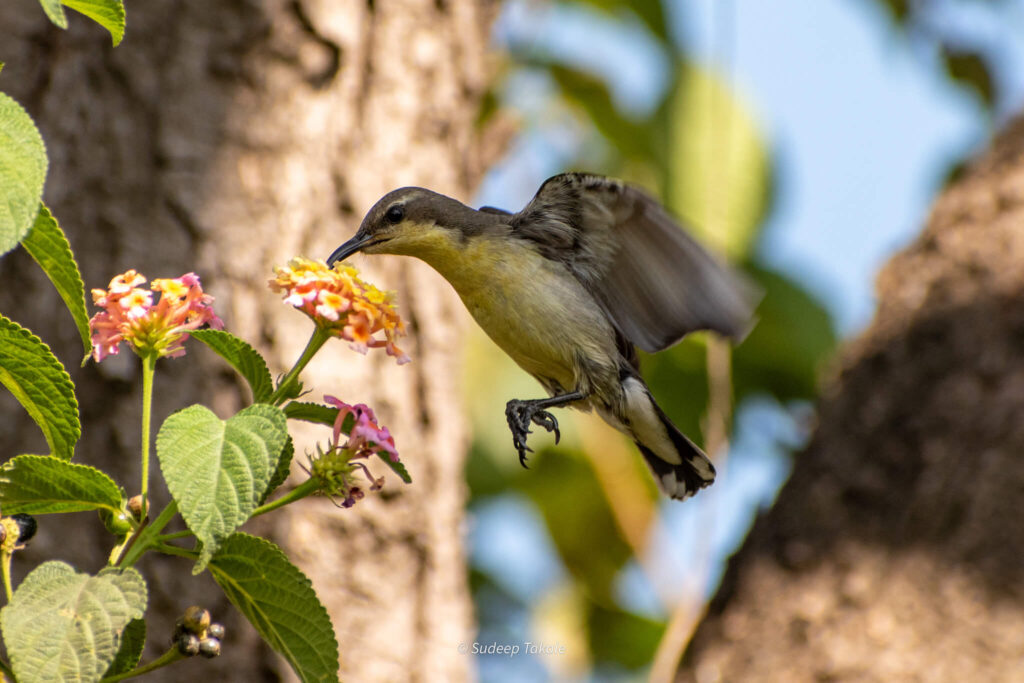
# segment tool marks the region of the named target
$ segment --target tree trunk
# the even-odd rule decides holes
[[[51,163],[45,196],[74,247],[88,287],[104,287],[112,275],[134,267],[150,277],[171,277],[196,270],[229,329],[265,352],[274,373],[284,372],[298,356],[312,325],[265,287],[273,266],[297,255],[323,258],[354,231],[362,214],[384,191],[416,183],[466,200],[484,169],[474,121],[486,84],[485,50],[491,10],[486,4],[419,0],[389,3],[280,0],[188,3],[152,0],[129,4],[125,43],[112,50],[106,32],[72,11],[67,33],[48,25],[37,3],[21,2],[0,5],[3,87],[31,112],[46,139]],[[310,498],[252,527],[274,538],[307,573],[332,616],[340,642],[343,675],[359,680],[466,679],[471,662],[455,649],[473,630],[462,543],[466,425],[459,404],[457,361],[464,316],[458,300],[440,278],[417,262],[385,259],[363,262],[365,276],[383,288],[394,289],[411,334],[403,346],[415,361],[401,368],[380,352],[364,358],[333,341],[304,374],[311,400],[328,393],[373,406],[394,434],[414,482],[407,487],[388,473],[385,489],[347,510]],[[80,346],[55,294],[22,252],[0,261],[0,310],[42,336],[68,366],[78,387],[84,431],[75,460],[103,467],[134,493],[138,490],[140,365],[129,353],[79,371]],[[240,407],[244,391],[223,364],[192,343],[187,357],[158,363],[154,426],[174,410],[202,400],[224,417]],[[181,559],[146,556],[142,564],[151,590],[149,656],[164,650],[175,617],[190,603],[207,604],[221,620],[233,612],[206,575],[195,579]],[[96,571],[113,543],[93,515],[44,517],[33,550],[16,559],[18,577],[43,559],[64,558],[81,570]],[[273,680],[287,669],[235,615],[220,660],[182,663],[165,670],[167,680],[202,674],[209,680]],[[45,449],[38,431],[9,397],[2,398],[0,437],[8,456]],[[328,431],[311,427],[297,443],[297,459]]]
[[[758,520],[742,549],[731,560],[722,585],[682,664],[680,679],[699,681],[1021,681],[1024,671],[1024,327],[1024,119],[1019,119],[937,200],[923,234],[884,268],[877,282],[879,308],[872,325],[847,349],[840,373],[819,404],[820,424],[772,509]]]

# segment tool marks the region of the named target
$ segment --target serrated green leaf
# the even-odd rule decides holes
[[[771,183],[769,157],[761,132],[748,110],[718,77],[689,63],[679,67],[679,80],[672,95],[670,119],[671,153],[669,159],[667,190],[669,208],[692,223],[692,228],[703,241],[714,246],[736,262],[750,255],[769,202]]]
[[[23,513],[36,514],[75,512],[102,508],[116,515],[121,511],[122,498],[120,489],[112,479],[100,470],[85,465],[75,464],[49,456],[29,455],[19,455],[6,462],[0,469],[0,509],[5,514]]]
[[[225,541],[209,563],[210,572],[232,603],[253,625],[268,644],[285,658],[302,681],[337,681],[339,668],[338,647],[328,613],[317,597],[308,578],[294,566],[277,546],[267,540],[237,532]]]
[[[62,0],[62,4],[81,13],[95,21],[106,29],[111,35],[114,47],[118,45],[123,38],[125,29],[125,10],[121,0]]]
[[[388,454],[384,453],[378,451],[376,454],[387,466],[401,478],[404,483],[409,484],[413,480],[402,462],[398,461],[393,461]]]
[[[22,241],[23,246],[44,271],[53,284],[72,316],[83,343],[84,355],[88,356],[92,349],[89,327],[84,284],[68,240],[49,210],[44,204],[40,204],[39,212],[29,233]]]
[[[67,460],[71,459],[81,431],[78,413],[78,406],[70,376],[50,350],[40,339],[13,321],[0,314],[0,381],[18,400],[40,427],[51,450],[51,455]]]
[[[43,140],[31,118],[17,102],[5,94],[0,93],[0,255],[12,250],[31,228],[38,212],[48,165],[48,161]]]
[[[40,3],[45,13],[52,23],[65,30],[68,26],[68,21],[61,5],[61,0],[40,0]]]
[[[120,646],[114,660],[104,674],[104,678],[129,671],[137,666],[141,658],[144,649],[146,637],[146,621],[140,618],[130,620],[122,635]]]
[[[191,336],[199,340],[224,359],[247,381],[253,394],[253,402],[258,403],[266,401],[273,392],[272,378],[263,356],[246,342],[227,331],[207,329],[192,332]]]
[[[337,416],[338,412],[337,408],[311,403],[291,401],[283,407],[286,416],[290,419],[296,419],[314,423],[332,426]]]
[[[170,491],[186,524],[202,543],[202,552],[193,573],[201,572],[221,542],[246,521],[260,501],[271,479],[287,439],[286,418],[281,409],[265,404],[254,404],[224,422],[204,406],[194,405],[172,414],[163,424],[157,436],[156,447],[161,469]]]
[[[52,681],[98,681],[116,656],[125,630],[131,620],[142,618],[147,602],[146,583],[136,569],[104,568],[96,577],[77,572],[65,562],[51,561],[40,565],[27,576],[17,589],[9,605],[0,610],[0,626],[15,675],[20,680],[42,683]]]
[[[259,505],[265,503],[267,499],[277,488],[283,484],[290,474],[290,465],[294,456],[294,444],[292,439],[289,434],[286,440],[285,445],[280,456],[275,470],[268,485],[259,501]]]

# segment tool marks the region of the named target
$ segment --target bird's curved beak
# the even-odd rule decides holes
[[[342,261],[353,254],[358,252],[365,246],[373,240],[369,235],[360,235],[357,233],[354,237],[344,243],[335,250],[327,260],[327,265],[332,268],[335,263]]]

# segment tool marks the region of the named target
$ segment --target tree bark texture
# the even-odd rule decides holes
[[[133,267],[150,277],[172,277],[195,270],[230,330],[258,346],[278,374],[297,358],[313,327],[265,287],[273,266],[297,255],[323,258],[354,231],[364,211],[388,189],[416,183],[467,200],[485,165],[474,122],[487,82],[487,36],[492,8],[485,3],[408,0],[396,2],[309,0],[236,0],[191,3],[152,0],[128,3],[127,38],[114,50],[105,31],[73,12],[66,33],[49,25],[36,2],[4,2],[0,8],[0,59],[7,62],[0,85],[30,111],[45,136],[51,164],[44,196],[71,240],[88,287],[105,287],[111,276]],[[306,571],[333,618],[340,643],[343,676],[352,680],[462,680],[472,663],[455,649],[474,632],[462,544],[466,426],[459,404],[457,357],[465,316],[456,297],[437,275],[418,262],[384,258],[360,262],[367,279],[395,291],[411,333],[404,346],[415,362],[401,368],[381,352],[362,357],[333,341],[304,374],[311,400],[328,393],[373,406],[394,434],[415,483],[406,487],[389,473],[385,490],[344,511],[321,499],[304,501],[247,528],[269,534]],[[0,310],[39,334],[68,366],[78,387],[84,431],[75,460],[111,470],[132,494],[138,490],[140,366],[131,353],[79,370],[80,346],[55,294],[23,252],[0,260]],[[146,556],[142,564],[151,590],[149,656],[165,648],[175,617],[190,603],[205,604],[230,627],[222,658],[184,663],[165,670],[168,681],[199,674],[210,680],[273,680],[291,675],[225,602],[207,576],[195,578],[181,559]],[[224,365],[193,342],[187,358],[158,363],[154,427],[173,410],[202,400],[224,418],[239,407],[245,392]],[[45,517],[31,553],[18,558],[17,577],[42,559],[64,558],[85,572],[100,568],[112,541],[93,515]],[[46,451],[40,435],[12,399],[0,398],[2,456]],[[297,460],[328,430],[309,427],[297,444]]]
[[[846,349],[839,373],[819,403],[819,424],[807,449],[796,458],[793,475],[734,557],[682,664],[678,678],[688,681],[1024,681],[1024,376],[1024,119],[1018,119],[937,199],[922,235],[884,268],[877,281],[878,311],[870,327]]]

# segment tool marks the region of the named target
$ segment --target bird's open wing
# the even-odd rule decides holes
[[[511,219],[513,233],[536,244],[546,256],[562,261],[595,296],[625,336],[644,351],[653,352],[669,347],[694,330],[709,329],[731,337],[741,337],[748,331],[757,294],[756,289],[709,254],[657,202],[642,191],[607,177],[583,174],[562,174],[547,180],[529,204]]]

